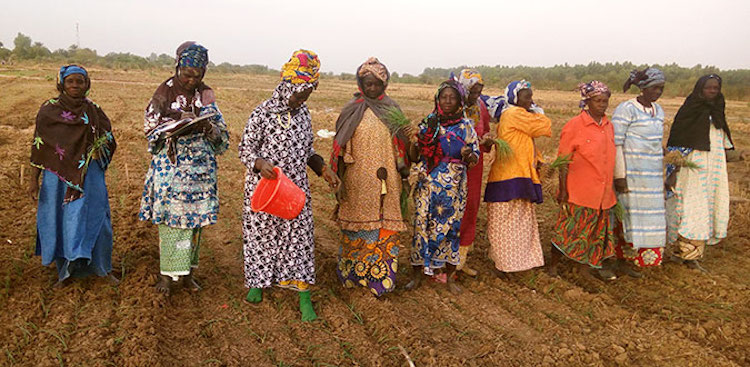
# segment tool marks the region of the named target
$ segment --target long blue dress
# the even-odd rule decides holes
[[[37,210],[37,226],[36,255],[41,255],[43,265],[48,266],[54,261],[57,267],[59,280],[63,280],[71,276],[82,277],[91,274],[106,276],[112,269],[111,258],[113,243],[113,236],[109,204],[104,171],[99,161],[95,160],[89,165],[84,181],[85,194],[80,198],[67,203],[63,202],[67,185],[55,175],[45,170],[43,175]]]

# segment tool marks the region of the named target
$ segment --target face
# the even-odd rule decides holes
[[[460,106],[459,94],[456,90],[450,87],[442,89],[438,98],[438,102],[440,107],[445,114],[450,115],[455,114],[458,110]]]
[[[288,104],[290,109],[293,110],[299,109],[302,105],[308,99],[312,92],[314,88],[308,88],[300,92],[293,93],[289,100]]]
[[[609,103],[610,95],[608,94],[601,94],[591,98],[586,101],[589,111],[592,115],[603,116],[605,113]]]
[[[184,86],[189,89],[195,89],[203,78],[204,74],[202,69],[193,67],[180,67],[178,73],[178,78],[180,82]]]
[[[656,85],[648,88],[642,89],[641,92],[643,96],[646,100],[650,102],[654,102],[658,100],[661,96],[663,94],[664,88],[664,84],[659,84],[661,85]]]
[[[379,97],[384,93],[385,89],[385,85],[382,81],[371,74],[367,74],[362,80],[363,93],[369,98],[375,99]]]
[[[703,97],[708,100],[712,100],[717,97],[720,91],[720,85],[717,79],[711,78],[706,81],[703,87],[702,92]]]
[[[475,84],[469,89],[469,93],[467,99],[467,103],[474,104],[481,94],[483,89],[483,85],[481,84]]]
[[[517,97],[516,105],[520,107],[522,107],[528,110],[531,106],[533,102],[533,93],[531,89],[523,89],[518,92]]]
[[[74,98],[80,98],[84,96],[86,91],[86,81],[85,77],[81,74],[72,74],[64,78],[63,84],[63,88],[66,94]]]

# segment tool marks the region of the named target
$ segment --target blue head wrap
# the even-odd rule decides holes
[[[83,68],[77,65],[68,65],[60,68],[58,77],[59,83],[63,83],[64,79],[68,76],[74,74],[81,74],[85,77],[89,77],[87,71]]]
[[[208,50],[204,47],[200,45],[196,44],[191,44],[179,54],[178,63],[178,67],[192,67],[205,69],[209,62],[208,55]]]

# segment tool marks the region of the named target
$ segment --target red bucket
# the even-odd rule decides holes
[[[251,209],[255,212],[261,211],[289,220],[296,218],[300,213],[304,206],[306,201],[306,194],[286,176],[284,174],[279,167],[273,167],[277,175],[277,179],[273,180],[261,177],[254,191],[251,201]]]

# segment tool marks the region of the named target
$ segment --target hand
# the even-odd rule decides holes
[[[461,150],[462,160],[471,166],[475,165],[478,161],[478,157],[469,146],[464,146]]]
[[[480,144],[486,150],[491,150],[492,146],[495,144],[495,140],[490,137],[487,135],[484,136]]]
[[[678,168],[670,174],[665,181],[665,190],[670,191],[671,191],[672,188],[676,186],[676,177],[677,173],[680,169]]]
[[[183,111],[182,110],[180,119],[195,119],[196,117],[196,116],[193,112],[189,111]]]
[[[629,191],[626,178],[616,178],[615,180],[614,178],[614,183],[615,189],[617,193],[628,193]]]
[[[260,171],[260,175],[264,178],[268,179],[273,180],[277,179],[277,175],[273,168],[275,167],[267,161],[261,158],[257,158],[254,164],[254,168],[259,171]]]
[[[329,185],[330,188],[336,192],[340,188],[340,184],[341,182],[338,176],[334,173],[330,167],[326,166],[323,171],[322,175],[325,180]]]
[[[34,201],[37,201],[38,199],[39,188],[38,179],[34,179],[29,181],[28,194],[30,198]]]

